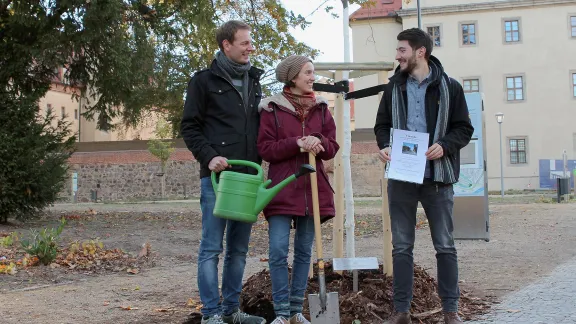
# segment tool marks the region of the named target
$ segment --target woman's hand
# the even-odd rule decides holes
[[[321,144],[321,140],[318,138],[314,136],[307,136],[301,138],[297,140],[298,146],[304,149],[305,151],[312,152],[316,155],[324,150],[323,146]]]

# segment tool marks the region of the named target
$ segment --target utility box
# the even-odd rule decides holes
[[[561,178],[557,178],[557,198],[559,204],[562,200],[562,196],[571,194],[570,193],[571,186],[570,182],[571,178],[569,177],[565,177]]]
[[[489,214],[488,193],[486,159],[485,128],[483,102],[481,93],[466,93],[465,98],[469,110],[469,114],[474,130],[470,143],[460,151],[460,174],[459,181],[454,186],[454,207],[453,214],[454,228],[453,235],[455,239],[478,239],[489,241]]]

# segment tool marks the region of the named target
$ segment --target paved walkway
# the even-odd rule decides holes
[[[573,259],[568,262],[560,266],[547,276],[532,284],[526,287],[505,297],[501,304],[493,306],[494,312],[483,319],[479,321],[468,322],[466,323],[483,324],[493,323],[504,324],[553,324],[576,323],[576,259]]]

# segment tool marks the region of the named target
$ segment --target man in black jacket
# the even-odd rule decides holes
[[[463,323],[457,314],[459,295],[457,254],[453,238],[453,184],[458,181],[460,166],[460,149],[468,145],[474,130],[471,124],[468,110],[462,87],[457,81],[447,76],[439,60],[431,55],[433,44],[429,35],[420,29],[412,28],[402,32],[397,36],[398,44],[396,59],[400,64],[387,87],[380,103],[374,129],[380,151],[379,156],[384,163],[394,158],[390,153],[390,138],[391,128],[430,134],[429,148],[426,153],[427,161],[422,185],[392,180],[388,180],[388,196],[392,230],[393,257],[394,297],[395,310],[387,324],[402,324],[411,323],[409,314],[413,288],[413,249],[415,238],[416,214],[419,200],[428,218],[433,242],[436,252],[438,275],[438,291],[442,300],[445,324]]]
[[[202,236],[198,256],[198,288],[202,304],[203,324],[239,323],[244,324],[265,324],[265,319],[243,313],[239,309],[239,302],[252,224],[234,221],[228,221],[214,216],[215,195],[210,178],[211,172],[220,172],[228,168],[238,172],[255,173],[257,170],[228,165],[227,159],[238,159],[261,163],[256,144],[258,135],[259,121],[258,105],[261,97],[260,77],[263,71],[251,66],[249,57],[254,49],[250,33],[251,28],[243,22],[229,21],[220,27],[216,36],[220,49],[210,67],[195,73],[189,82],[181,126],[181,132],[186,145],[200,164],[202,225]],[[222,282],[222,291],[223,301],[221,306],[218,280],[218,264],[219,256],[223,250],[223,238],[225,230],[227,240]]]

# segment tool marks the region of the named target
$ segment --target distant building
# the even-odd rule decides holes
[[[447,73],[462,83],[465,92],[482,92],[484,99],[489,190],[500,190],[500,137],[495,112],[505,113],[502,128],[505,189],[525,189],[550,188],[555,186],[555,178],[562,169],[556,160],[562,159],[563,150],[567,150],[569,159],[576,159],[576,0],[509,0],[501,1],[479,0],[421,0],[422,26],[433,38],[435,46],[432,53],[441,60]],[[378,0],[375,6],[362,8],[351,14],[350,21],[353,38],[353,57],[355,62],[395,61],[396,35],[403,30],[418,26],[415,0]],[[378,103],[377,96],[356,100],[356,106],[361,112],[355,119],[357,131],[373,129]],[[355,79],[357,90],[378,84],[376,75]],[[576,164],[572,160],[569,170]]]
[[[153,117],[134,128],[121,128],[109,131],[101,131],[96,128],[96,120],[90,121],[80,115],[85,111],[88,98],[82,97],[77,100],[72,97],[74,93],[80,95],[80,89],[71,86],[64,76],[66,72],[65,68],[59,68],[48,92],[39,102],[39,110],[41,114],[46,114],[47,109],[50,108],[58,119],[63,117],[71,123],[72,132],[76,134],[78,142],[106,141],[132,140],[137,139],[144,140],[149,139],[153,136],[155,125],[157,118]],[[116,123],[120,121],[117,119],[112,122]]]

